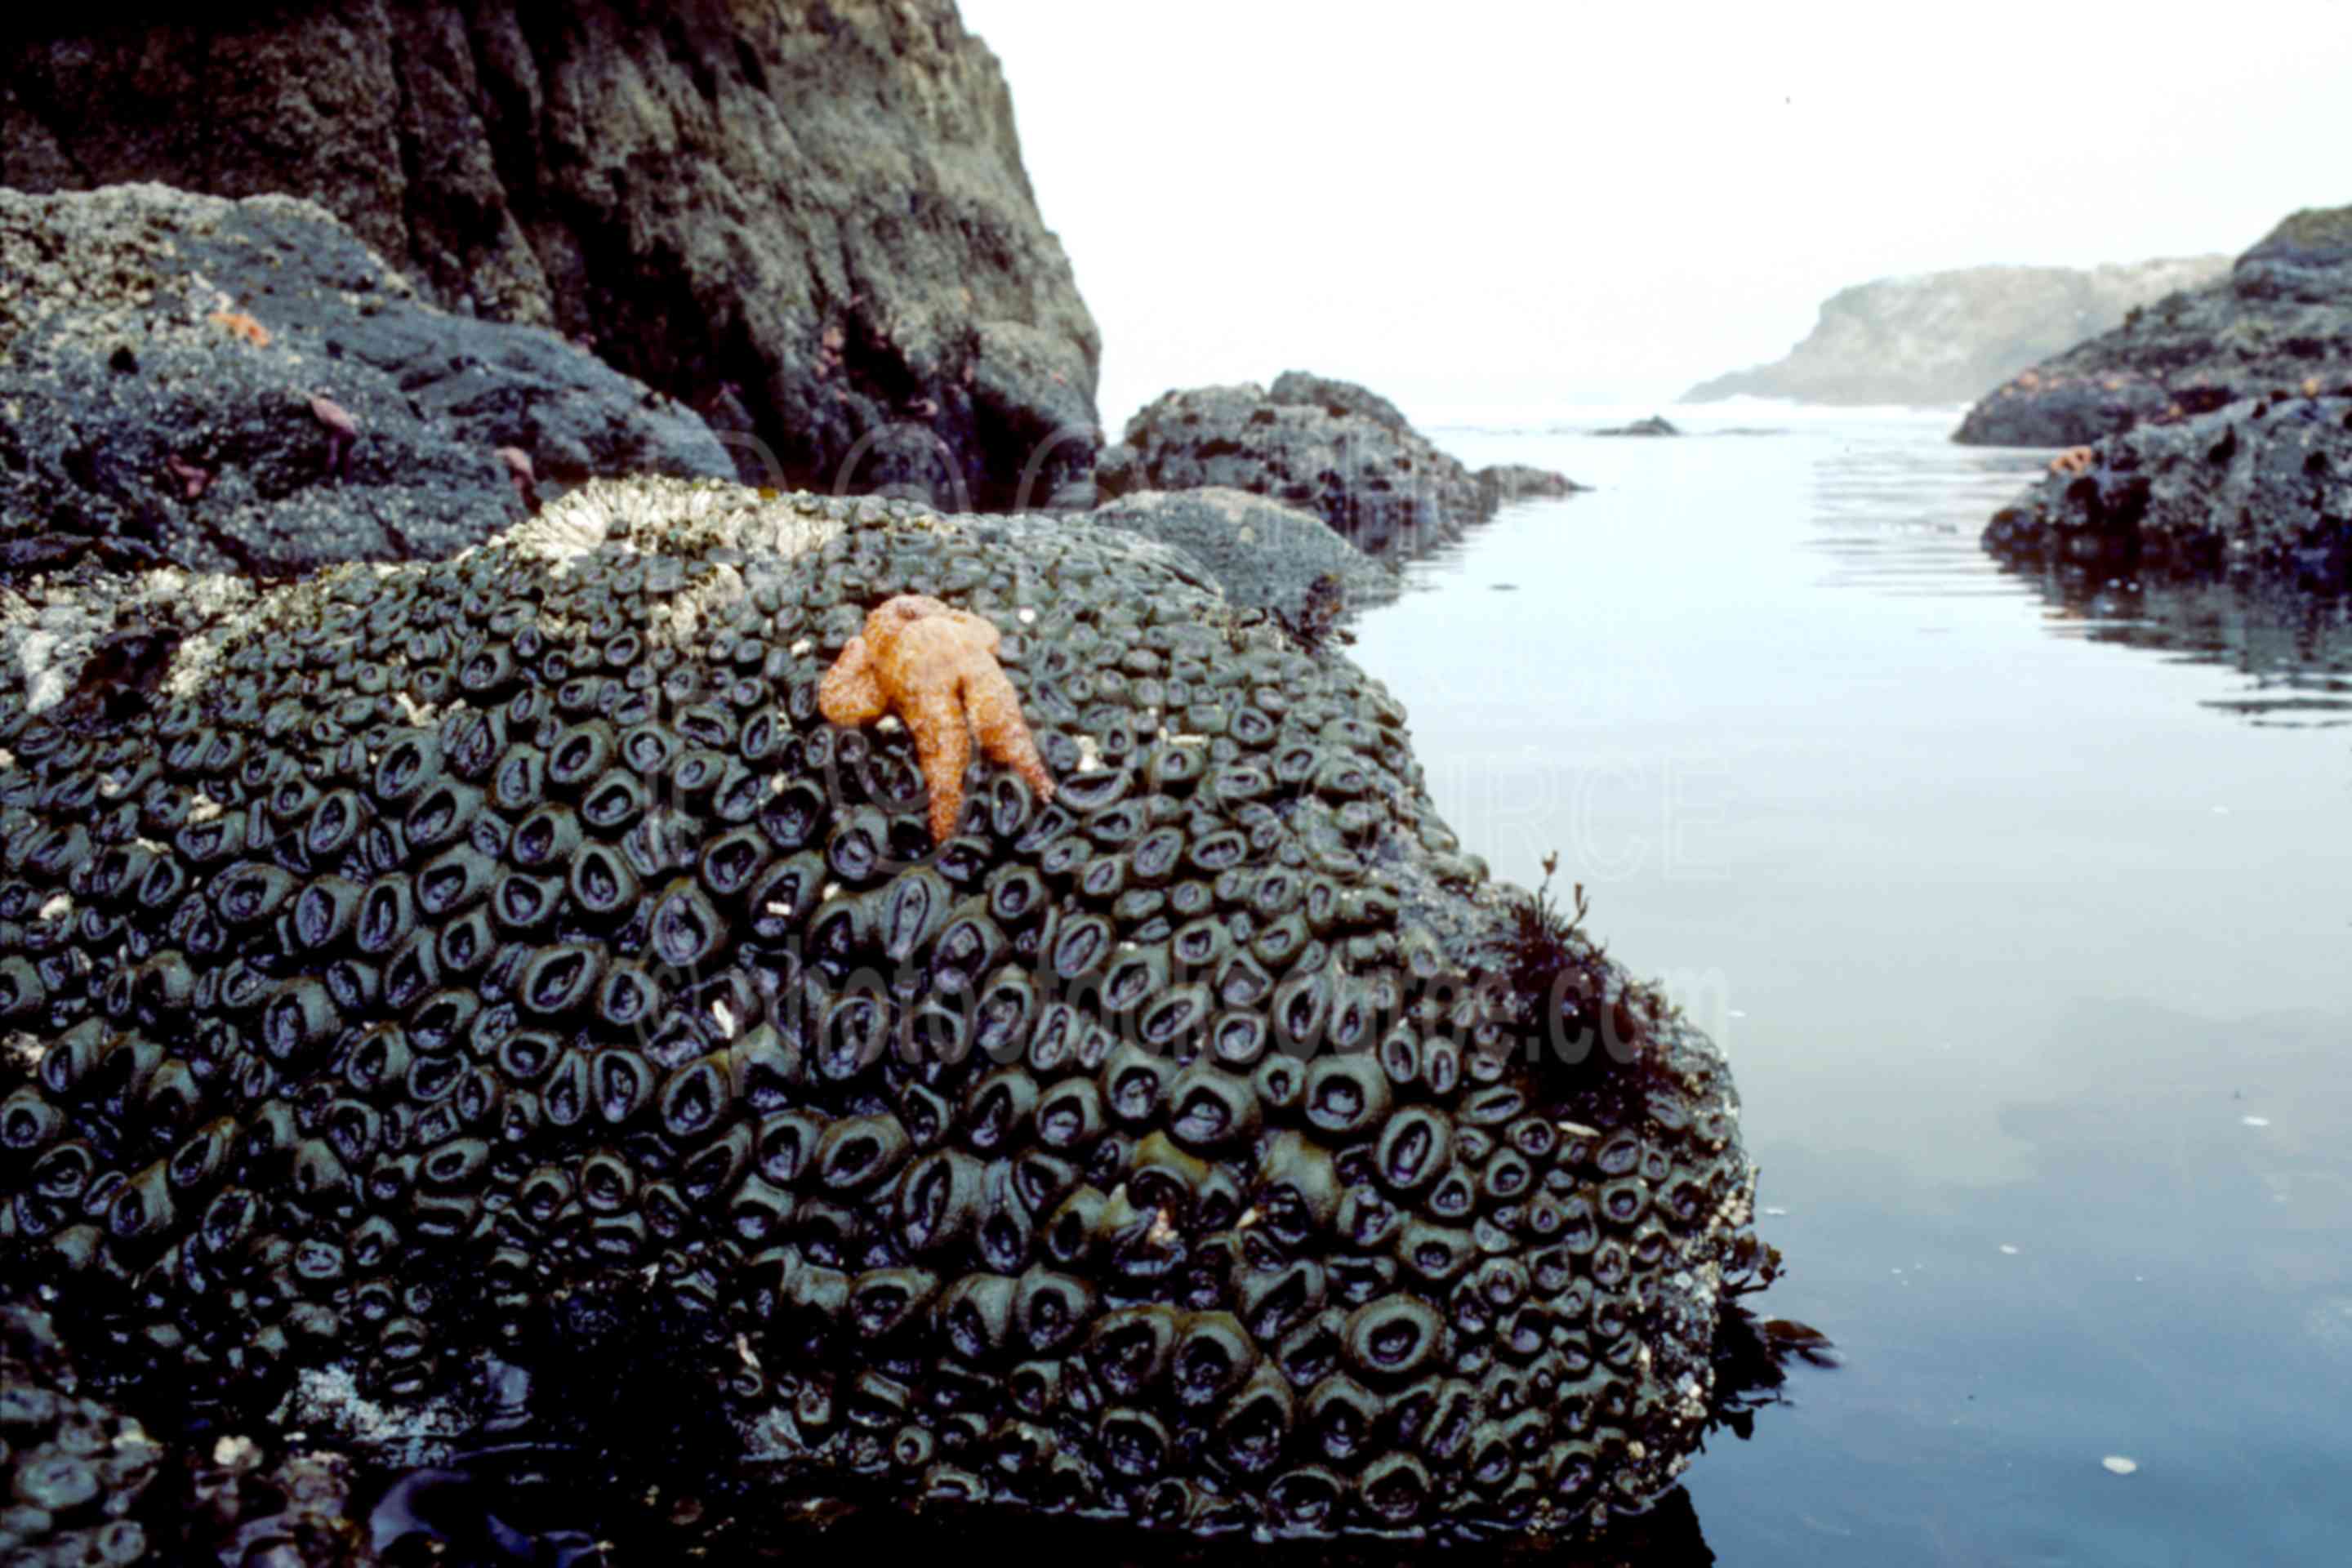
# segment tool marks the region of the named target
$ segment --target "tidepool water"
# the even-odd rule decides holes
[[[1977,547],[1979,530],[2048,456],[1951,446],[1957,411],[1828,417],[1752,408],[1666,411],[1692,435],[1644,441],[1587,435],[1622,410],[1432,429],[1468,463],[1535,462],[1598,487],[1592,494],[1518,505],[1411,572],[1411,592],[1361,619],[1353,654],[1404,700],[1435,797],[1468,847],[1531,887],[1548,853],[1591,895],[1590,928],[1638,973],[1657,976],[1730,1054],[1761,1179],[1762,1229],[1789,1268],[1760,1305],[1835,1339],[1843,1367],[1795,1373],[1790,1405],[1764,1412],[1749,1442],[1718,1435],[1688,1479],[1706,1542],[1726,1564],[2344,1563],[2352,1550],[2352,622],[2343,608],[2149,585],[2083,595],[2003,572]]]

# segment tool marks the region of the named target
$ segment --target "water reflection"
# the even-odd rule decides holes
[[[2032,584],[2045,601],[2047,628],[2059,637],[2144,648],[2168,655],[2172,662],[2225,668],[2246,678],[2243,694],[2204,700],[2200,706],[2238,714],[2260,724],[2330,727],[2352,723],[2352,601],[2318,597],[2280,585],[2213,581],[2092,582],[2062,569],[2024,563],[2003,563],[2003,573]]]
[[[2145,648],[2175,663],[2230,670],[2244,679],[2236,693],[2200,699],[2200,705],[2263,724],[2326,727],[2352,723],[2352,601],[2312,595],[2282,584],[2165,575],[2123,576],[1989,554],[1979,542],[1984,521],[2042,470],[2043,456],[2036,452],[1927,446],[1915,439],[1853,438],[1817,454],[1811,476],[1814,531],[1808,548],[1831,563],[1827,585],[1862,588],[1881,595],[1936,600],[2036,596],[2042,601],[2044,630],[2064,640]],[[1944,630],[1929,619],[1921,630]]]

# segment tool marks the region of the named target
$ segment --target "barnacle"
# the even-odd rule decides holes
[[[157,703],[0,703],[0,1018],[38,1044],[38,1067],[0,1086],[0,1271],[56,1288],[82,1351],[133,1384],[178,1387],[258,1419],[289,1394],[314,1434],[336,1430],[303,1379],[331,1368],[391,1413],[478,1396],[481,1355],[564,1367],[550,1314],[635,1310],[660,1331],[666,1394],[718,1420],[796,1497],[888,1493],[1089,1511],[1181,1531],[1578,1532],[1659,1495],[1696,1447],[1724,1295],[1758,1259],[1729,1078],[1711,1047],[1670,1016],[1640,1016],[1641,1072],[1596,1081],[1529,1064],[1523,1046],[1563,964],[1597,982],[1588,1010],[1629,1005],[1622,975],[1488,884],[1433,816],[1395,703],[1372,680],[1164,574],[1120,535],[1066,522],[946,523],[904,506],[755,498],[720,487],[590,485],[457,561],[331,573],[265,596],[242,626],[170,649]],[[902,627],[982,626],[1034,752],[974,774],[925,733],[825,723],[854,639],[874,649],[873,605],[938,604]]]

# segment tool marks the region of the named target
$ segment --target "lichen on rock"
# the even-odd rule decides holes
[[[62,701],[0,700],[0,1024],[43,1045],[0,1077],[0,1275],[55,1292],[67,1338],[103,1388],[357,1448],[356,1400],[390,1415],[412,1462],[461,1422],[622,1447],[692,1425],[783,1505],[856,1498],[1073,1512],[1193,1534],[1577,1536],[1664,1493],[1703,1435],[1727,1296],[1764,1267],[1729,1072],[1712,1045],[1591,952],[1543,969],[1599,978],[1609,1005],[1513,988],[1527,896],[1491,881],[1435,815],[1395,700],[1346,659],[1230,607],[1181,555],[1118,530],[653,481],[584,486],[536,524],[445,562],[329,570],[184,630],[205,679],[116,690],[77,671]],[[1056,792],[975,763],[954,834],[935,847],[908,735],[824,724],[816,687],[874,604],[921,593],[992,621]],[[1613,1067],[1564,1071],[1547,1017],[1597,1016]],[[121,603],[89,583],[56,620]],[[694,600],[690,637],[646,632]]]

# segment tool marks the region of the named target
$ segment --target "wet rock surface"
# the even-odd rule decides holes
[[[1077,521],[940,519],[915,509],[655,481],[591,485],[457,561],[341,567],[279,589],[71,570],[33,582],[0,613],[0,647],[25,684],[0,701],[0,1269],[12,1297],[44,1289],[94,1390],[416,1467],[497,1441],[648,1455],[811,1519],[845,1499],[1080,1512],[1185,1534],[1574,1537],[1664,1494],[1703,1434],[1729,1294],[1765,1273],[1728,1071],[1712,1047],[1528,896],[1491,882],[1434,815],[1394,700],[1346,660],[1231,608],[1165,546]],[[907,736],[824,725],[814,688],[876,601],[908,591],[989,616],[1057,790],[1050,806],[992,765],[973,769],[960,831],[935,850]],[[126,632],[166,638],[135,658],[110,650]]]
[[[1135,492],[1097,509],[1090,516],[1097,523],[1137,532],[1185,552],[1204,567],[1232,604],[1297,615],[1318,579],[1332,578],[1348,605],[1360,607],[1393,599],[1402,582],[1395,563],[1366,556],[1314,514],[1244,491],[1220,486],[1189,490]]]
[[[404,280],[321,208],[279,196],[234,202],[149,184],[42,197],[0,190],[0,567],[40,571],[82,560],[288,576],[342,560],[446,556],[526,514],[504,447],[522,457],[541,481],[574,482],[596,473],[732,474],[731,459],[700,418],[549,331],[455,316],[420,301]]]
[[[984,509],[1042,503],[1092,464],[1097,338],[1057,240],[1045,228],[1021,163],[1010,99],[994,58],[945,0],[803,0],[751,8],[707,0],[648,9],[607,1],[559,6],[423,3],[236,5],[185,17],[147,5],[55,13],[12,30],[0,50],[0,184],[40,192],[151,179],[231,196],[285,192],[332,210],[436,301],[463,313],[556,328],[630,374],[762,441],[774,462],[747,458],[745,478],[856,494],[899,484]]]
[[[2231,403],[2315,384],[2328,390],[2352,379],[2352,206],[2295,213],[2238,259],[2224,279],[2137,308],[2118,327],[2024,371],[1972,406],[1953,438],[1972,445],[2064,447],[2087,443],[2146,424],[2206,414]]]
[[[2342,395],[2250,399],[2180,422],[2144,426],[2060,455],[2047,475],[1992,519],[1982,536],[1985,548],[2007,558],[2044,563],[2096,581],[2142,573],[2253,574],[2325,594],[2352,589],[2352,384]]]
[[[1107,500],[1145,489],[1180,491],[1213,487],[1247,491],[1315,513],[1368,555],[1413,555],[1459,536],[1464,529],[1489,514],[1496,503],[1475,475],[1407,424],[1392,405],[1364,388],[1301,372],[1288,372],[1269,391],[1253,384],[1171,391],[1131,417],[1120,443],[1105,450],[1095,477]]]
[[[1988,387],[2120,324],[2126,313],[2179,290],[2204,286],[2228,271],[2228,257],[2205,256],[2091,268],[1987,266],[1878,279],[1840,290],[1822,304],[1813,330],[1779,361],[1714,378],[1689,390],[1679,401],[1696,403],[1748,395],[1835,405],[1964,404],[1979,398]]]

